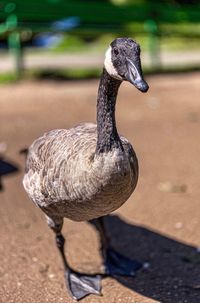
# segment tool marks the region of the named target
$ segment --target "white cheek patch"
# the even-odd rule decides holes
[[[110,75],[111,76],[119,80],[123,80],[121,76],[117,73],[117,71],[113,65],[111,57],[111,46],[109,46],[108,50],[106,52],[105,57],[104,66],[106,70]]]

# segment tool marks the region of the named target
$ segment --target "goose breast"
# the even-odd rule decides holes
[[[34,142],[29,149],[26,165],[26,172],[23,182],[26,191],[33,202],[41,208],[48,216],[55,215],[69,218],[76,221],[83,221],[88,220],[108,214],[121,206],[129,197],[133,191],[137,183],[138,175],[138,164],[136,156],[130,143],[124,137],[120,137],[125,151],[115,149],[107,153],[96,155],[95,153],[97,138],[96,124],[88,123],[82,124],[68,130],[64,129],[54,130],[45,134]]]

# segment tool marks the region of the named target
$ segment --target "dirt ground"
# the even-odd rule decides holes
[[[117,102],[117,122],[119,131],[131,141],[139,159],[140,171],[139,183],[134,193],[124,206],[107,219],[107,227],[112,238],[115,249],[129,257],[148,262],[147,268],[140,270],[135,278],[104,278],[102,284],[102,297],[91,295],[82,300],[83,303],[150,303],[154,302],[175,303],[200,303],[200,297],[200,188],[199,184],[200,176],[200,93],[200,73],[180,75],[152,76],[147,79],[151,89],[144,95],[127,83],[122,85]],[[0,193],[0,303],[16,303],[73,302],[65,290],[61,260],[54,242],[54,235],[48,228],[41,211],[30,202],[21,185],[24,166],[24,157],[17,152],[27,146],[42,133],[53,128],[67,128],[81,121],[95,121],[96,95],[98,82],[93,80],[85,82],[24,82],[0,87],[0,149],[4,149],[3,141],[7,144],[7,149],[1,159],[19,168],[18,173],[2,176],[3,189]],[[97,232],[87,223],[77,223],[66,220],[63,230],[66,240],[66,250],[70,264],[78,270],[88,272],[98,271],[101,265]]]

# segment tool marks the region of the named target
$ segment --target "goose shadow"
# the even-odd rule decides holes
[[[149,267],[139,270],[134,278],[126,277],[115,277],[120,283],[142,295],[161,302],[164,303],[186,303],[184,302],[193,303],[200,302],[200,254],[197,250],[197,248],[180,242],[141,226],[129,224],[116,215],[106,217],[106,227],[110,236],[111,236],[113,247],[118,251],[131,259],[135,259],[146,263]]]
[[[17,173],[19,171],[19,167],[14,163],[11,161],[6,159],[2,156],[0,156],[0,191],[3,191],[5,188],[2,181],[2,178],[10,174]]]

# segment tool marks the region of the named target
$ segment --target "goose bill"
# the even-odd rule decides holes
[[[127,67],[126,80],[127,80],[131,83],[138,89],[142,92],[147,92],[149,88],[149,87],[145,80],[143,79],[142,74],[141,65],[139,61],[137,64],[138,65],[136,68],[136,66],[131,60],[127,58]]]

